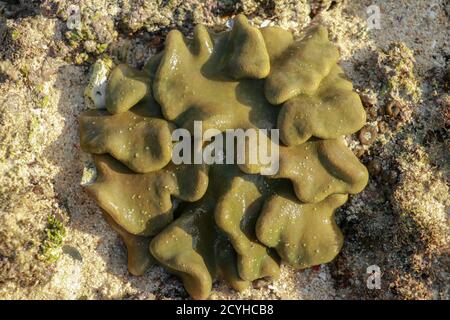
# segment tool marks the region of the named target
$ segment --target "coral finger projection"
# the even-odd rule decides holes
[[[103,109],[88,110],[80,116],[80,137],[82,149],[93,155],[97,173],[96,180],[84,186],[101,208],[109,224],[123,239],[128,251],[128,268],[133,275],[141,275],[154,264],[159,264],[181,278],[188,293],[194,299],[208,299],[214,280],[222,280],[238,291],[246,289],[257,279],[277,279],[281,262],[300,269],[329,262],[340,252],[343,237],[334,219],[334,211],[346,202],[349,194],[361,192],[368,180],[367,170],[347,147],[343,136],[357,131],[365,125],[365,113],[360,100],[338,65],[339,53],[329,40],[327,30],[321,26],[309,27],[298,40],[291,33],[278,27],[255,28],[240,14],[229,32],[214,33],[201,26],[195,28],[193,37],[188,39],[175,29],[168,34],[163,51],[153,56],[140,71],[124,64],[114,67],[106,84]],[[214,129],[221,136],[229,129],[279,129],[279,170],[273,175],[260,174],[264,165],[243,163],[235,164],[178,164],[170,160],[177,143],[172,138],[172,132],[181,128],[192,133],[195,121],[202,121],[203,130]]]

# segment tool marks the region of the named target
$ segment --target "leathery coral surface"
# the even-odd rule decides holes
[[[117,65],[110,74],[105,91],[105,110],[89,110],[80,116],[80,143],[83,150],[94,155],[97,177],[85,188],[103,210],[107,220],[123,239],[127,247],[129,272],[140,276],[156,262],[181,278],[188,293],[195,299],[207,299],[215,280],[222,280],[238,291],[248,288],[252,281],[278,279],[281,262],[302,269],[326,263],[334,259],[342,247],[343,237],[334,219],[334,210],[347,201],[348,195],[361,192],[368,182],[368,172],[346,145],[342,135],[354,133],[363,127],[367,118],[360,99],[338,65],[339,53],[329,40],[326,28],[319,26],[309,28],[296,40],[290,32],[278,27],[257,28],[252,26],[244,15],[238,15],[230,32],[215,33],[200,25],[195,27],[192,39],[187,39],[177,29],[168,33],[164,50],[151,58],[141,71],[126,65]],[[264,164],[250,162],[247,156],[242,164],[175,164],[170,160],[173,149],[171,134],[176,127],[194,132],[194,121],[202,121],[203,129],[216,129],[219,135],[229,129],[279,129],[281,140],[279,152],[279,170],[273,175],[263,175]],[[258,144],[271,137],[259,136]]]

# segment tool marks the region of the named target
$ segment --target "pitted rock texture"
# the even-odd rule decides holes
[[[152,265],[158,263],[181,278],[188,293],[195,299],[208,298],[214,280],[224,280],[235,290],[244,290],[256,279],[275,279],[279,273],[279,263],[284,262],[296,268],[305,268],[331,261],[339,252],[343,242],[342,235],[334,220],[334,211],[347,201],[348,195],[360,192],[367,185],[368,174],[366,169],[346,146],[342,136],[358,131],[365,124],[365,113],[358,95],[352,91],[352,84],[342,76],[342,70],[337,64],[339,57],[337,50],[328,39],[327,30],[321,26],[309,28],[299,40],[294,40],[290,32],[276,27],[254,28],[243,15],[238,15],[231,31],[217,34],[197,25],[192,39],[187,39],[176,29],[168,34],[163,51],[151,58],[141,71],[124,65],[116,66],[109,77],[106,92],[106,110],[89,110],[80,119],[81,147],[93,155],[99,176],[85,188],[103,209],[107,220],[123,239],[127,247],[130,272],[139,276]],[[280,129],[280,169],[272,176],[261,175],[262,165],[247,164],[177,165],[170,160],[173,149],[171,134],[176,127],[193,131],[194,121],[203,120],[203,130],[215,128],[219,135],[229,129]]]

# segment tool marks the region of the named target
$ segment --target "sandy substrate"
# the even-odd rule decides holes
[[[48,1],[17,12],[0,2],[3,14],[0,22],[0,299],[176,299],[189,297],[178,280],[159,267],[154,267],[141,277],[130,276],[126,267],[126,252],[121,241],[102,218],[100,210],[80,186],[84,157],[79,147],[78,116],[86,107],[83,92],[89,80],[92,63],[106,54],[116,60],[141,66],[149,56],[161,48],[162,39],[170,28],[177,27],[188,35],[194,23],[200,22],[224,30],[229,16],[236,12],[213,1],[186,1],[173,8],[159,8],[148,1],[107,1],[92,0],[88,1]],[[278,281],[238,294],[220,283],[214,286],[211,299],[355,299],[449,299],[449,244],[448,240],[449,174],[449,84],[448,9],[443,1],[372,1],[305,1],[270,1],[274,7],[254,7],[254,1],[239,1],[239,10],[245,12],[256,25],[265,24],[279,25],[298,33],[309,23],[323,23],[329,28],[331,38],[341,52],[341,64],[361,95],[376,136],[368,145],[362,145],[357,134],[349,138],[350,145],[369,168],[371,179],[365,191],[351,199],[337,214],[346,239],[342,253],[332,263],[313,269],[296,271],[284,265]],[[47,219],[50,214],[63,221],[66,230],[62,245],[56,249],[59,259],[50,263],[41,252],[47,237]],[[67,34],[67,13],[72,3],[80,3],[83,21],[91,34],[79,40]],[[381,290],[369,290],[366,285],[366,267],[377,264],[382,271]],[[377,3],[381,11],[381,29],[368,30],[366,8]],[[400,115],[388,115],[384,110],[393,99],[402,105]]]

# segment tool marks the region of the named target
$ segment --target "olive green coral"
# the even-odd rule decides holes
[[[118,224],[114,220],[107,212],[103,211],[105,219],[114,230],[119,234],[123,241],[127,249],[128,257],[128,269],[131,274],[136,275],[143,275],[149,267],[156,263],[155,259],[152,256],[149,251],[149,245],[151,238],[149,237],[139,236],[128,232]]]
[[[211,290],[213,279],[225,279],[235,290],[243,290],[251,284],[242,278],[238,271],[236,253],[226,235],[215,223],[215,212],[217,204],[217,195],[222,194],[227,190],[230,180],[236,172],[227,167],[213,166],[210,170],[210,179],[219,179],[221,183],[212,184],[208,189],[204,197],[196,203],[189,204],[181,210],[181,216],[172,223],[154,238],[150,245],[150,251],[156,259],[170,270],[181,277],[188,292],[193,298],[202,299],[207,298]]]
[[[148,80],[144,71],[136,70],[126,65],[123,64],[116,67],[110,74],[106,90],[106,109],[113,114],[120,113],[126,111],[139,102],[143,98],[145,97],[149,89]]]
[[[94,154],[99,154],[108,153],[132,170],[136,172],[144,173],[160,169],[164,167],[169,163],[172,153],[172,140],[171,136],[174,126],[170,123],[162,119],[158,118],[152,116],[152,105],[150,103],[139,105],[128,111],[118,114],[112,115],[105,111],[101,110],[91,110],[85,113],[80,120],[80,126],[81,132],[80,139],[82,148],[87,151]]]
[[[328,74],[323,78],[314,94],[300,94],[285,102],[282,107],[278,117],[278,127],[280,131],[281,140],[287,145],[297,145],[306,141],[312,136],[318,137],[324,139],[333,139],[343,135],[352,133],[360,129],[366,121],[366,116],[361,104],[358,94],[352,91],[352,83],[342,77],[343,71],[339,66],[334,65]]]
[[[243,279],[252,281],[260,278],[276,278],[279,272],[278,259],[263,245],[258,240],[255,233],[255,224],[264,201],[268,194],[272,191],[268,182],[264,180],[264,177],[259,175],[246,175],[240,172],[238,168],[227,168],[222,166],[222,170],[228,170],[228,181],[227,190],[217,198],[217,206],[215,210],[215,220],[217,224],[228,236],[238,256],[238,269],[240,277]]]
[[[279,171],[271,176],[271,178],[280,178],[289,179],[292,183],[293,188],[296,195],[299,200],[306,203],[320,201],[333,194],[344,194],[348,193],[353,194],[361,192],[364,188],[368,181],[368,172],[364,165],[361,164],[357,158],[346,146],[343,138],[324,140],[314,138],[302,144],[293,146],[279,146]],[[260,173],[266,166],[259,164],[248,164],[249,157],[247,157],[245,163],[239,167],[246,173]]]
[[[80,117],[81,148],[93,154],[98,173],[96,180],[85,187],[103,209],[107,220],[123,239],[128,251],[128,267],[131,273],[139,275],[156,262],[181,278],[187,291],[194,299],[208,298],[214,280],[224,280],[237,290],[245,290],[253,280],[277,278],[282,260],[296,268],[304,268],[331,261],[338,254],[343,242],[343,237],[333,218],[334,211],[346,202],[348,195],[359,192],[367,185],[368,174],[366,169],[346,146],[343,135],[356,132],[365,124],[365,113],[358,96],[338,65],[339,53],[328,39],[327,30],[321,26],[308,29],[297,42],[290,32],[276,27],[254,28],[244,16],[238,15],[231,31],[217,34],[197,25],[192,39],[187,39],[178,31],[171,31],[167,37],[164,51],[150,58],[142,71],[123,65],[117,66],[110,74],[106,89],[105,110],[89,110]],[[217,135],[231,129],[279,129],[279,168],[271,175],[265,175],[266,163],[249,163],[248,152],[242,164],[174,164],[170,160],[177,147],[172,141],[172,132],[178,128],[194,131],[194,121],[203,121],[203,130],[216,129]],[[272,135],[258,137],[257,147],[278,145]]]
[[[263,244],[275,249],[282,259],[292,266],[298,268],[305,268],[331,261],[339,252],[343,243],[343,237],[333,217],[334,210],[345,203],[347,199],[347,195],[343,194],[335,194],[318,203],[302,203],[291,194],[273,196],[266,202],[264,207],[261,212],[256,229],[257,236]]]
[[[300,94],[304,94],[313,95],[319,87],[321,80],[327,76],[332,68],[337,63],[339,56],[338,51],[328,39],[327,29],[320,26],[309,29],[300,41],[294,42],[274,61],[271,67],[271,71],[267,78],[265,85],[265,94],[269,102],[276,105],[283,103],[292,98]]]
[[[249,69],[245,70],[242,66],[230,68],[230,62],[236,63],[246,55],[252,56],[252,64],[260,65],[259,59],[250,53],[258,48],[266,48],[261,42],[263,38],[259,31],[255,29],[244,38],[251,42],[245,50],[229,39],[229,34],[210,34],[204,26],[197,26],[194,31],[194,36],[191,41],[187,41],[180,32],[176,30],[169,32],[166,41],[166,48],[162,54],[161,59],[152,87],[154,96],[161,106],[162,113],[167,120],[174,122],[178,126],[193,131],[193,121],[203,120],[203,130],[213,128],[223,131],[227,129],[241,128],[245,129],[263,127],[269,128],[275,126],[277,110],[271,106],[261,93],[264,85],[264,81],[255,81],[247,78],[259,76]],[[240,30],[245,22],[241,21],[233,28]],[[242,77],[247,71],[247,77],[238,82],[234,77]]]
[[[171,163],[163,169],[153,172],[142,174],[135,173],[110,156],[106,155],[95,156],[95,162],[98,172],[98,176],[95,182],[86,186],[87,191],[114,220],[128,232],[133,234],[147,236],[156,234],[173,219],[173,205],[172,196],[184,201],[197,201],[202,197],[206,190],[208,183],[207,168],[200,165],[175,165]]]

